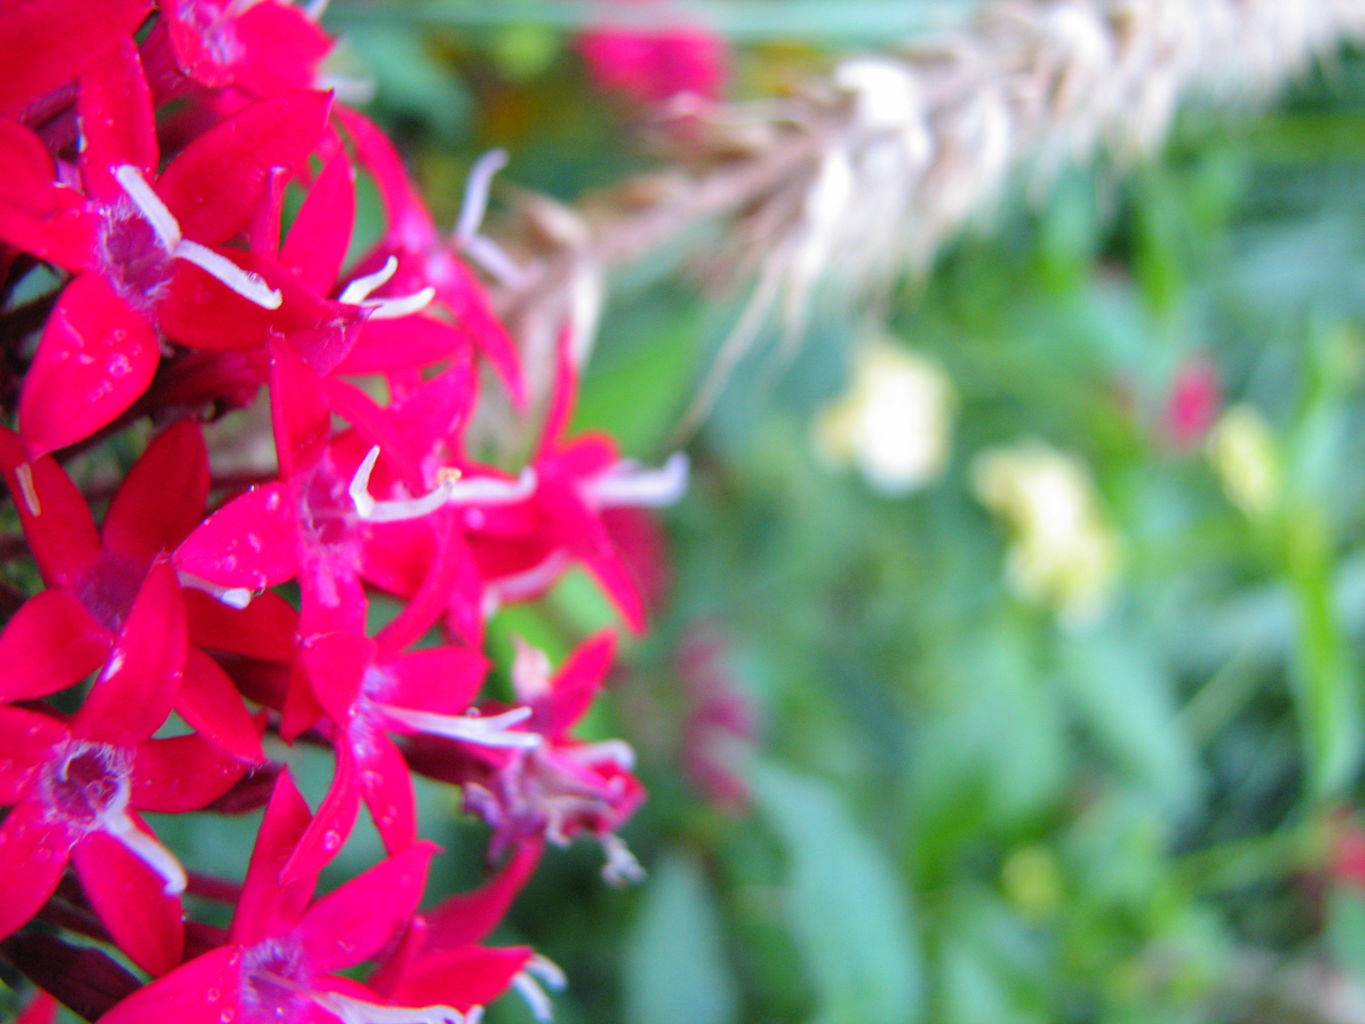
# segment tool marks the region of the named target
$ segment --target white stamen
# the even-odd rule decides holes
[[[378,705],[386,715],[422,733],[442,736],[483,746],[531,749],[540,745],[542,738],[539,733],[511,731],[510,727],[525,721],[534,713],[530,707],[519,707],[495,716],[483,717],[465,715],[457,716],[418,711],[382,704]]]
[[[524,600],[546,590],[568,566],[569,560],[562,550],[557,549],[536,565],[519,573],[489,582],[485,588],[482,610],[486,621],[492,617],[506,601]]]
[[[644,468],[629,460],[619,462],[602,475],[588,482],[585,487],[586,497],[601,507],[663,507],[677,502],[685,493],[689,477],[689,462],[685,453],[677,452],[672,455],[660,469],[654,470]]]
[[[376,500],[368,491],[371,476],[380,453],[380,446],[374,446],[363,459],[348,487],[348,492],[360,519],[371,522],[394,522],[421,518],[448,504],[506,504],[521,501],[534,492],[536,483],[533,470],[526,468],[514,482],[496,478],[452,479],[442,480],[434,490],[417,498]]]
[[[177,578],[182,586],[200,590],[208,594],[226,606],[239,611],[247,607],[255,596],[254,592],[246,588],[237,587],[233,588],[224,587],[193,575],[181,569],[176,569]]]
[[[435,299],[436,291],[434,287],[428,286],[418,292],[407,296],[400,296],[364,301],[361,305],[372,310],[371,317],[375,319],[397,319],[419,312],[427,307]]]
[[[132,165],[120,165],[114,169],[115,177],[146,220],[152,227],[167,252],[174,252],[183,240],[177,220],[144,179],[140,170]]]
[[[512,977],[512,985],[523,998],[535,1019],[543,1024],[553,1019],[553,1008],[550,998],[533,977],[528,972],[519,972]]]
[[[635,768],[636,756],[632,746],[623,739],[615,738],[574,746],[565,750],[563,754],[588,766],[605,760],[612,762],[622,769],[630,771]]]
[[[109,817],[103,822],[105,831],[120,841],[126,849],[140,860],[164,881],[163,891],[168,895],[177,895],[185,891],[187,880],[185,870],[171,852],[152,836],[139,830],[125,813],[120,812]]]
[[[202,245],[187,239],[182,239],[175,247],[172,255],[198,266],[235,293],[261,307],[270,310],[278,309],[282,304],[282,295],[279,290],[270,288],[259,275],[242,269],[225,257]]]
[[[516,262],[493,240],[481,235],[476,235],[462,242],[462,251],[502,284],[508,288],[519,289],[526,287],[530,281],[530,273]]]
[[[452,1007],[444,1005],[432,1005],[417,1007],[387,1006],[369,1002],[335,992],[309,992],[308,997],[314,1004],[338,1017],[346,1024],[476,1024],[481,1017],[482,1008],[472,1008],[469,1014],[462,1014]]]
[[[607,883],[614,886],[642,882],[646,872],[621,838],[612,832],[599,836],[599,841],[608,859],[602,870],[602,876]]]
[[[16,468],[15,473],[25,505],[31,514],[36,517],[41,516],[42,509],[34,483],[31,463],[25,461]]]
[[[493,149],[478,158],[470,171],[460,214],[451,240],[461,248],[476,235],[486,212],[491,183],[494,175],[508,163],[508,153],[502,149]]]
[[[340,302],[350,304],[359,304],[369,297],[374,290],[388,282],[394,275],[398,267],[398,259],[391,254],[382,267],[371,273],[355,278],[348,284],[339,297]]]
[[[567,978],[563,970],[556,964],[543,955],[534,954],[526,966],[526,971],[536,977],[548,988],[552,991],[562,991],[567,985]]]

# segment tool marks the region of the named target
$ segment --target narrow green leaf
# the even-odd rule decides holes
[[[724,954],[722,930],[712,895],[696,859],[676,851],[652,869],[643,907],[628,938],[624,977],[625,1019],[637,1024],[728,1024],[737,1018],[738,996]]]
[[[815,1024],[911,1024],[922,1019],[920,951],[911,923],[910,898],[878,848],[853,819],[834,790],[822,782],[792,772],[767,761],[755,761],[750,771],[758,806],[779,837],[788,859],[787,904],[793,936],[802,953],[818,1002]]]

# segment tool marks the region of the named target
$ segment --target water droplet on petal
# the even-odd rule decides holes
[[[324,848],[329,852],[333,852],[338,849],[341,844],[341,837],[339,833],[333,830],[329,830],[324,834],[323,841]]]

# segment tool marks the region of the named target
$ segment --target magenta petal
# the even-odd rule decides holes
[[[354,345],[338,365],[335,372],[347,375],[361,375],[427,365],[449,358],[469,346],[468,334],[456,326],[427,316],[414,315],[395,319],[368,320],[358,328]]]
[[[358,813],[361,795],[358,769],[350,743],[339,742],[335,749],[335,770],[331,785],[318,810],[280,874],[280,882],[287,884],[316,877],[335,856],[351,833]]]
[[[510,987],[515,976],[524,969],[534,954],[532,948],[521,946],[496,948],[473,947],[428,954],[417,959],[399,984],[389,995],[390,1000],[407,1005],[449,1005],[463,1012],[475,1006],[485,1005],[500,996]]]
[[[38,456],[84,439],[111,422],[145,392],[160,360],[157,338],[149,323],[97,275],[83,274],[67,286],[46,325],[19,402],[20,431],[31,454]]]
[[[75,869],[88,898],[117,945],[139,966],[154,975],[166,974],[180,963],[184,938],[180,897],[164,893],[164,880],[118,840],[103,832],[92,832],[76,844],[73,855]]]
[[[45,808],[36,802],[28,801],[16,805],[0,827],[0,877],[8,881],[0,888],[0,939],[8,936],[33,917],[54,891],[67,863],[71,838],[59,823],[47,820]]]
[[[18,441],[13,434],[0,427],[0,442],[4,443],[5,480],[22,523],[30,548],[45,582],[51,587],[72,587],[87,569],[99,561],[101,550],[93,519],[83,496],[55,461],[44,456],[31,462],[12,459],[11,442]]]
[[[244,773],[245,767],[241,762],[227,756],[199,736],[189,735],[147,741],[138,747],[135,754],[130,805],[139,810],[162,813],[184,813],[202,808],[225,793]]]
[[[260,590],[286,581],[297,573],[296,539],[298,510],[285,485],[274,483],[253,489],[238,497],[213,514],[186,539],[173,556],[178,569],[220,586]]]
[[[69,734],[64,725],[44,714],[13,707],[0,706],[0,796],[0,805],[12,804],[22,798],[30,783],[33,773],[47,761],[55,747],[65,742]]]
[[[304,286],[321,295],[332,294],[350,240],[355,213],[355,184],[353,167],[344,154],[338,154],[327,164],[310,189],[292,224],[281,253],[281,263],[292,270]]]
[[[362,796],[387,851],[391,854],[406,848],[417,839],[417,828],[415,798],[409,769],[398,750],[385,735],[375,732],[371,737],[360,757]]]
[[[310,963],[319,971],[330,972],[353,965],[370,957],[391,940],[397,931],[415,912],[421,900],[430,860],[439,849],[435,844],[423,841],[414,844],[402,853],[387,859],[348,882],[313,905],[299,923],[296,933],[303,943]]]
[[[123,746],[134,746],[150,736],[168,717],[184,668],[187,629],[179,585],[167,561],[152,565],[123,626],[105,668],[72,723],[73,736]]]
[[[83,145],[80,155],[81,168],[87,192],[102,201],[112,201],[125,194],[112,169],[120,165],[131,165],[147,176],[155,174],[159,155],[150,90],[143,72],[136,45],[131,38],[125,38],[81,77],[78,105]]]
[[[384,663],[381,668],[386,681],[382,696],[383,702],[405,708],[459,716],[469,709],[483,682],[488,663],[482,654],[472,649],[452,646],[441,646],[410,651]]]
[[[15,1019],[13,1024],[56,1024],[57,1020],[56,1014],[59,1004],[56,999],[39,989],[25,1009],[21,1011]]]
[[[306,638],[300,657],[311,690],[320,705],[335,722],[343,726],[349,721],[366,672],[374,659],[375,643],[367,637],[342,633],[333,633],[314,638]]]
[[[191,642],[204,649],[238,654],[260,660],[287,663],[294,659],[297,611],[275,592],[267,592],[254,598],[245,609],[234,609],[201,591],[185,590],[186,606],[189,618]]]
[[[449,897],[423,916],[426,921],[429,947],[439,949],[453,949],[480,942],[501,922],[513,900],[533,872],[541,856],[542,844],[538,842],[524,842],[516,845],[512,854],[496,875],[478,889]]]
[[[97,624],[75,598],[60,590],[47,590],[39,593],[22,605],[0,633],[0,664],[6,667],[0,675],[0,701],[18,701],[44,696],[75,684],[100,667],[109,653],[112,637]]]
[[[245,945],[254,944],[270,932],[278,921],[292,925],[310,901],[316,874],[293,885],[280,885],[279,876],[308,827],[311,817],[309,810],[287,771],[280,773],[259,830],[231,928],[232,941]]]
[[[199,734],[235,759],[254,764],[262,763],[264,756],[257,728],[239,693],[228,676],[213,659],[195,646],[187,650],[185,670],[174,704],[175,709]]]
[[[562,665],[553,682],[549,704],[551,709],[549,721],[542,721],[538,716],[534,725],[547,736],[561,736],[587,713],[614,661],[616,638],[612,631],[604,631],[580,645]]]
[[[0,113],[15,113],[32,101],[75,79],[107,50],[134,33],[151,6],[150,0],[103,0],[95,17],[87,0],[13,0],[0,6],[0,69]]]
[[[148,1024],[152,1022],[173,1021],[177,1024],[221,1024],[224,1015],[238,1017],[239,1005],[241,951],[236,946],[226,946],[208,952],[134,992],[99,1019],[101,1024]]]
[[[313,468],[320,461],[331,432],[331,412],[320,375],[285,346],[275,346],[272,352],[270,378],[272,389],[271,416],[282,478],[291,478]]]
[[[252,103],[194,140],[169,164],[156,185],[157,192],[178,221],[185,236],[207,245],[219,245],[246,227],[274,167],[293,169],[303,164],[321,136],[331,102],[329,93],[300,91]]]
[[[202,520],[209,486],[208,455],[198,422],[183,420],[168,428],[154,439],[128,473],[113,500],[104,521],[102,535],[106,549],[140,563],[148,563],[158,554],[174,550]]]

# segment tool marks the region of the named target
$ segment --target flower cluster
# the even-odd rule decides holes
[[[609,436],[570,434],[577,368],[566,341],[546,400],[526,395],[515,347],[467,260],[494,250],[477,232],[493,162],[477,164],[457,231],[439,230],[384,133],[324,87],[331,42],[316,22],[322,5],[268,0],[108,0],[96,18],[74,0],[25,0],[0,7],[0,338],[5,352],[7,426],[0,426],[0,465],[11,504],[9,619],[0,635],[0,957],[85,1018],[127,1024],[174,1015],[195,1021],[462,1024],[512,986],[544,1017],[557,972],[528,948],[483,945],[548,844],[588,835],[603,844],[611,879],[640,872],[616,832],[641,799],[628,745],[573,736],[613,664],[614,634],[592,636],[557,669],[530,647],[512,665],[510,701],[486,695],[485,623],[498,607],[539,597],[573,566],[597,579],[630,629],[643,629],[645,601],[608,528],[608,511],[671,501],[686,480],[680,457],[656,472],[622,459]],[[461,787],[465,809],[489,822],[494,874],[481,889],[420,910],[434,845],[419,838],[413,773]],[[243,880],[196,875],[143,816],[246,812],[265,810]],[[484,387],[499,387],[527,422],[543,407],[537,442],[516,464],[493,466],[470,428]],[[205,424],[228,417],[250,422],[248,407],[268,413],[271,456],[244,476],[234,454],[206,441]],[[387,857],[333,891],[315,897],[321,873],[347,841],[364,805]],[[296,742],[330,751],[333,781],[315,810],[301,798],[287,763]],[[372,237],[356,237],[357,183],[364,178],[380,196],[384,224]],[[185,914],[189,895],[232,907],[226,931]]]

